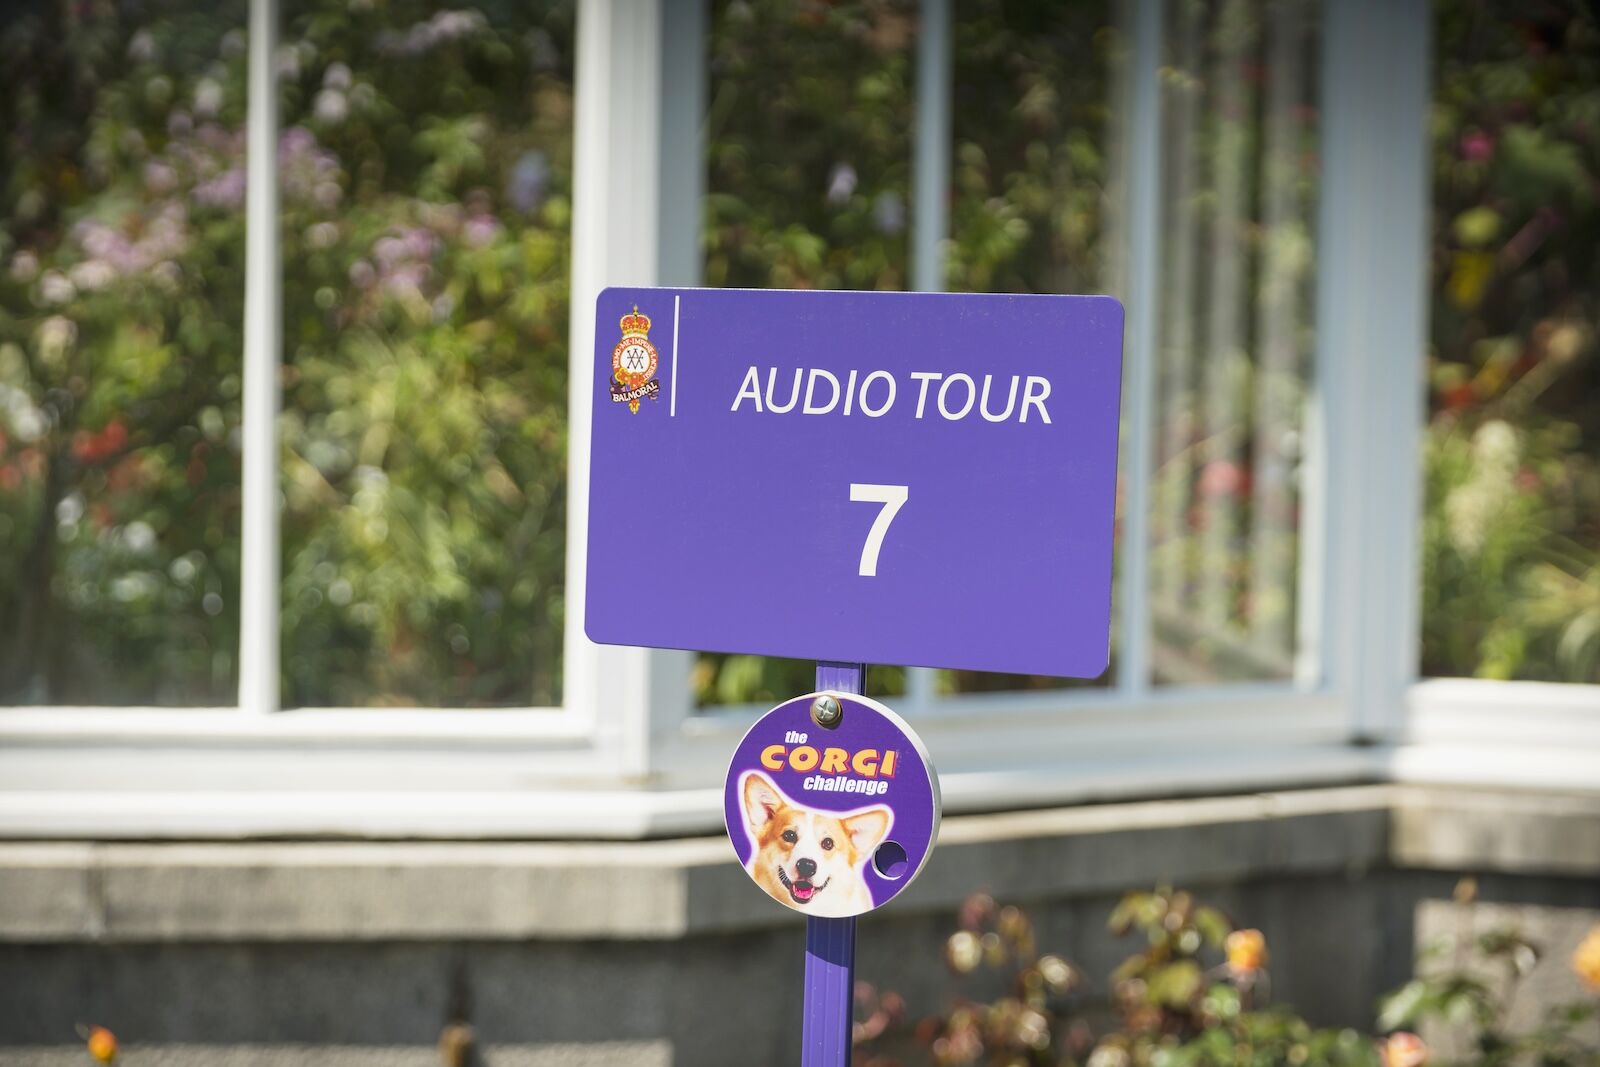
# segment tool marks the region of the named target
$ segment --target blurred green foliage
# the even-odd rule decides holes
[[[350,4],[313,0],[286,4],[277,66],[282,94],[279,157],[284,292],[282,645],[286,704],[528,705],[559,701],[565,509],[566,341],[573,12],[570,4],[485,4],[459,11],[416,0]],[[0,701],[231,703],[236,676],[244,155],[245,4],[148,3],[35,6],[6,25],[0,43],[14,91],[0,100],[8,138],[0,238],[0,402]]]
[[[567,350],[573,27],[571,4],[483,4],[455,11],[420,2],[353,5],[299,0],[286,4],[282,80],[285,191],[301,180],[314,186],[311,199],[284,198],[283,227],[285,278],[283,658],[287,701],[298,704],[520,705],[559,702],[565,553]]]
[[[122,4],[32,4],[9,14],[0,32],[0,64],[7,72],[0,108],[5,164],[0,176],[0,575],[0,702],[225,703],[233,700],[238,610],[240,353],[244,227],[231,170],[243,147],[243,2],[184,7],[158,2],[136,15]]]
[[[1428,674],[1600,683],[1600,241],[1600,29],[1593,7],[1574,2],[1515,3],[1508,0],[1451,0],[1439,7],[1436,88],[1432,122],[1434,205],[1432,256],[1432,339],[1424,546],[1423,671]]]
[[[915,5],[914,0],[801,0],[717,0],[712,6],[708,47],[708,171],[705,204],[705,284],[715,286],[806,288],[906,289]]]

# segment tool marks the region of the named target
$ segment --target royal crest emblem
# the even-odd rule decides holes
[[[651,318],[639,312],[636,304],[632,312],[621,317],[620,322],[622,337],[612,352],[612,367],[611,398],[614,403],[627,402],[630,412],[637,414],[641,398],[659,399],[660,383],[656,376],[659,361],[657,349],[649,340]]]

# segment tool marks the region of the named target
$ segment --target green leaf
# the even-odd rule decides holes
[[[1185,959],[1162,967],[1151,975],[1148,980],[1149,997],[1152,1001],[1174,1007],[1182,1007],[1190,1004],[1200,989],[1202,981],[1201,969],[1196,961]]]
[[[1390,1031],[1409,1026],[1420,1015],[1429,999],[1429,985],[1423,979],[1414,979],[1381,1000],[1378,1026],[1381,1031]]]
[[[1232,929],[1232,925],[1220,911],[1210,906],[1201,906],[1196,910],[1193,921],[1195,926],[1204,938],[1207,944],[1213,947],[1220,947]]]

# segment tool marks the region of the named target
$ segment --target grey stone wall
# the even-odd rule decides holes
[[[453,1017],[469,1020],[483,1049],[478,1062],[499,1065],[770,1065],[798,1063],[803,926],[752,891],[716,840],[601,846],[216,845],[158,846],[0,846],[0,1064],[86,1063],[72,1043],[74,1022],[104,1023],[124,1041],[127,1064],[430,1064],[441,1027]],[[1584,930],[1600,920],[1600,843],[1584,837],[1600,820],[1600,802],[1512,795],[1485,806],[1476,795],[1368,787],[950,819],[929,869],[902,900],[861,921],[857,977],[903,993],[916,1014],[935,1009],[954,988],[939,955],[961,896],[981,888],[1030,910],[1041,948],[1066,953],[1100,981],[1135,946],[1107,935],[1104,921],[1122,890],[1178,883],[1268,935],[1273,997],[1321,1023],[1371,1027],[1375,997],[1411,974],[1414,947],[1460,920],[1449,898],[1459,874],[1477,873],[1483,921],[1522,920],[1553,949],[1522,998],[1527,1010],[1577,991],[1564,962]]]

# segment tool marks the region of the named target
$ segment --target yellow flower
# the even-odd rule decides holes
[[[1576,949],[1571,959],[1572,967],[1583,982],[1595,991],[1600,992],[1600,925],[1592,929]]]
[[[116,1058],[118,1051],[117,1041],[113,1033],[104,1027],[94,1026],[89,1029],[87,1040],[87,1049],[92,1058],[99,1063],[112,1063]]]
[[[1401,1031],[1392,1034],[1379,1046],[1383,1067],[1422,1067],[1428,1060],[1429,1050],[1420,1037],[1413,1033]]]
[[[1248,975],[1257,972],[1266,964],[1268,957],[1264,935],[1257,929],[1240,929],[1229,934],[1225,942],[1225,950],[1229,969],[1237,975]]]

